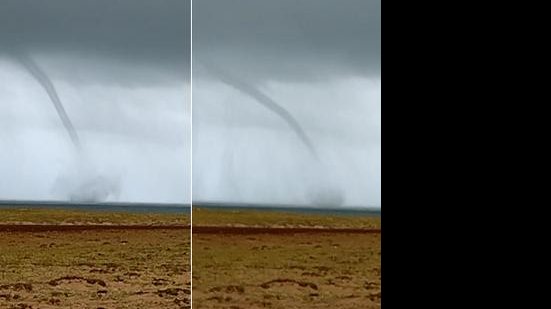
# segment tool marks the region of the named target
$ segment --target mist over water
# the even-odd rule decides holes
[[[62,172],[55,180],[52,190],[53,194],[63,200],[67,200],[77,202],[94,202],[117,201],[121,192],[121,185],[120,176],[106,173],[100,173],[97,168],[92,165],[91,162],[86,162],[81,159],[73,166],[67,166],[66,171]]]

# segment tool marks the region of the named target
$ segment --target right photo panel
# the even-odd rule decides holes
[[[192,308],[381,308],[381,0],[194,0],[192,11],[192,260]]]

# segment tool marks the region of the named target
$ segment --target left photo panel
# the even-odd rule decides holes
[[[3,0],[0,4],[0,308],[190,308],[191,297],[190,254],[191,157],[191,78],[190,74],[191,0],[57,0],[53,1]]]

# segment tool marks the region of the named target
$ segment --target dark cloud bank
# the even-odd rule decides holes
[[[80,57],[104,58],[125,63],[136,63],[170,71],[184,79],[189,73],[190,29],[190,1],[182,0],[61,0],[45,1],[23,0],[4,0],[0,5],[0,43],[5,48],[12,47],[34,52],[41,51],[51,53],[76,54]]]
[[[365,76],[378,76],[380,72],[380,1],[366,0],[346,0],[342,1],[324,0],[292,0],[270,1],[240,0],[233,1],[211,0],[194,1],[194,59],[210,59],[233,71],[237,71],[253,80],[259,79],[306,80],[358,75]]]

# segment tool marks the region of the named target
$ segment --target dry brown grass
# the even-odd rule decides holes
[[[170,213],[137,213],[118,211],[86,211],[75,209],[62,209],[32,208],[18,207],[16,208],[0,208],[0,224],[57,224],[61,225],[66,224],[99,224],[132,225],[137,224],[144,225],[189,225],[189,215]]]
[[[190,267],[189,262],[190,242],[189,229],[180,229],[96,230],[74,231],[18,232],[0,232],[0,308],[189,308],[190,298]],[[140,217],[130,216],[133,223],[141,223]],[[109,212],[99,215],[109,220]],[[180,220],[173,217],[171,222]],[[60,216],[56,210],[55,215]]]
[[[380,233],[331,233],[330,229],[321,232],[309,233],[281,234],[266,233],[254,234],[193,234],[193,305],[194,309],[207,308],[380,308]],[[194,209],[194,225],[198,222],[219,222],[220,226],[232,225],[232,220],[238,219],[238,225],[253,226],[266,226],[266,222],[284,223],[281,218],[288,218],[291,224],[286,226],[320,226],[331,227],[330,222],[336,222],[336,227],[380,227],[380,218],[372,217],[355,218],[334,216],[309,216],[266,212],[257,212],[253,214],[239,213],[228,216],[226,211],[218,211],[218,219],[215,211],[208,211],[208,216],[204,216],[196,221],[196,213]]]
[[[267,227],[309,227],[350,228],[363,228],[376,229],[380,228],[381,224],[380,216],[352,215],[339,215],[321,214],[299,213],[279,211],[262,211],[258,210],[232,209],[223,210],[217,209],[193,208],[193,226],[244,226]]]

